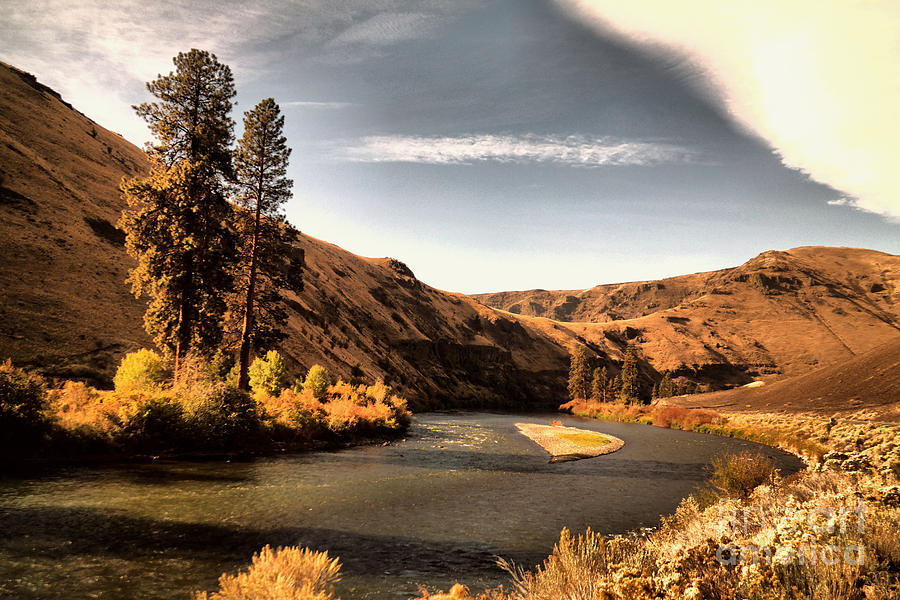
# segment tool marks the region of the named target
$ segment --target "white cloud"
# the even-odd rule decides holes
[[[357,104],[348,102],[332,102],[310,101],[291,101],[282,103],[281,106],[285,108],[315,109],[334,110],[347,108],[357,106]]]
[[[298,56],[360,63],[391,44],[430,35],[435,28],[471,8],[478,0],[431,1],[397,0],[270,0],[264,3],[247,0],[116,0],[33,0],[0,2],[0,59],[35,74],[41,82],[58,91],[73,106],[137,144],[147,139],[147,128],[129,106],[148,99],[143,83],[172,70],[171,58],[181,51],[197,48],[211,51],[232,68],[239,82],[265,77]]]
[[[506,163],[551,163],[578,166],[642,166],[666,163],[679,163],[696,162],[694,153],[685,148],[665,143],[615,140],[604,138],[569,137],[526,135],[521,136],[501,135],[468,135],[455,137],[395,136],[370,136],[353,143],[336,146],[331,149],[331,156],[339,160],[376,163],[387,162],[401,162],[435,164],[470,164],[487,161]]]
[[[837,206],[846,207],[859,208],[857,199],[846,197],[841,197],[834,199],[828,200],[826,203],[831,206]]]
[[[705,70],[725,107],[737,122],[769,142],[785,164],[854,197],[857,208],[900,219],[900,178],[896,175],[900,157],[900,121],[895,114],[900,103],[900,77],[896,77],[900,56],[900,4],[894,0],[869,0],[865,2],[806,0],[758,0],[754,2],[723,2],[719,0],[702,0],[623,2],[619,0],[556,0],[573,15],[606,34],[612,32],[638,42],[665,46],[690,57]]]
[[[360,23],[353,24],[331,40],[328,45],[337,46],[361,44],[366,45],[379,46],[428,37],[431,33],[445,18],[434,14],[422,13],[380,13]]]

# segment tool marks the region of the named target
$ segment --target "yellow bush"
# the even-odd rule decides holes
[[[166,371],[165,364],[161,356],[155,352],[147,349],[142,349],[135,352],[129,353],[124,357],[117,370],[114,380],[115,389],[120,392],[140,390],[152,391],[160,388],[165,378]]]
[[[118,413],[119,407],[118,397],[113,394],[106,394],[91,387],[82,382],[67,381],[61,389],[54,392],[51,404],[59,424],[68,429],[73,429],[86,427],[105,431],[109,429],[110,424],[109,415],[114,415]]]
[[[333,584],[340,580],[340,563],[338,558],[331,559],[326,552],[315,552],[306,548],[290,547],[280,547],[274,550],[268,544],[258,553],[253,556],[251,566],[235,575],[223,574],[219,580],[219,590],[209,595],[205,592],[195,593],[194,600],[332,600],[333,596]]]

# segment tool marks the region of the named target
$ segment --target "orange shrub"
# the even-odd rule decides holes
[[[61,389],[54,392],[51,396],[51,406],[58,423],[66,429],[90,429],[104,435],[109,434],[114,428],[114,417],[119,413],[123,403],[121,395],[97,390],[81,382],[67,381]]]
[[[269,419],[278,426],[293,429],[306,435],[312,435],[323,430],[339,437],[388,433],[400,430],[408,424],[410,414],[403,399],[391,393],[391,388],[380,381],[371,386],[359,385],[339,381],[329,386],[322,402],[317,400],[312,389],[305,387],[299,391],[285,389],[278,396],[258,395],[257,399]]]

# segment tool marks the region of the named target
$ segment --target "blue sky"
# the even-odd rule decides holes
[[[721,3],[687,0],[674,12],[663,2],[629,3],[581,0],[329,0],[245,2],[80,2],[12,0],[0,7],[0,59],[32,72],[89,117],[141,144],[147,131],[128,106],[149,99],[142,83],[171,69],[171,56],[192,46],[210,50],[233,69],[239,94],[235,120],[262,98],[272,95],[285,112],[295,186],[287,217],[302,231],[363,255],[399,257],[426,283],[448,290],[472,293],[508,289],[581,289],[601,283],[655,278],[737,265],[762,251],[805,245],[849,245],[900,253],[900,205],[894,180],[897,86],[898,10],[889,3],[871,2],[861,15],[848,3],[829,13],[801,0],[786,10],[773,0],[722,12]]]

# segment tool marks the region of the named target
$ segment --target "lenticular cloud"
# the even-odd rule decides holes
[[[570,14],[606,35],[613,34],[641,44],[661,44],[680,51],[706,71],[724,106],[736,121],[769,143],[787,166],[800,170],[852,198],[851,206],[900,219],[900,178],[895,177],[900,158],[900,121],[895,114],[900,103],[900,83],[895,66],[900,63],[900,2],[888,0],[822,2],[818,0],[761,0],[743,3],[702,0],[627,2],[616,0],[556,0]]]

